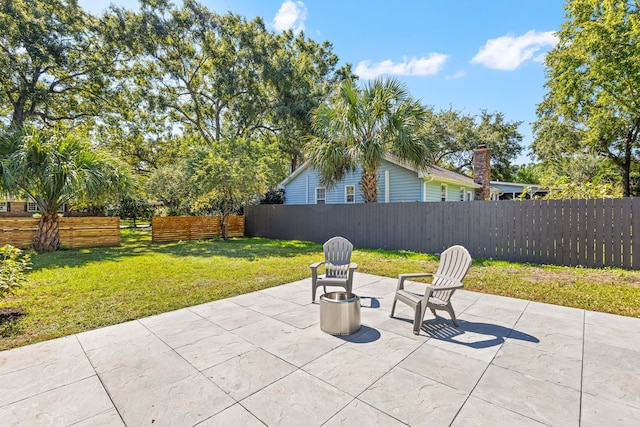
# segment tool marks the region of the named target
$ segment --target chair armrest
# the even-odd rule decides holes
[[[427,291],[439,291],[452,290],[456,289],[463,288],[463,284],[459,282],[459,284],[444,286],[437,286],[427,285]]]
[[[403,274],[398,275],[398,282],[396,292],[404,288],[404,282],[407,278],[428,277],[433,276],[433,274],[429,273],[407,273]]]
[[[351,262],[349,268],[353,270],[354,270],[358,268],[358,264],[356,263]]]
[[[311,270],[312,269],[317,269],[318,267],[324,263],[325,262],[317,262],[310,265]]]

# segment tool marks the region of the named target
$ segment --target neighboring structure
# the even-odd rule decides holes
[[[36,203],[31,200],[24,200],[11,197],[6,197],[1,199],[0,200],[0,217],[32,217],[38,210]]]
[[[549,190],[537,184],[517,183],[497,181],[490,181],[491,187],[491,200],[513,200],[521,197],[526,188],[526,192],[525,199],[531,199],[541,197],[548,194]]]
[[[418,170],[390,155],[386,155],[378,171],[378,203],[411,202],[466,201],[475,199],[477,190],[482,189],[482,185],[477,184],[469,177],[445,169],[437,166],[429,166],[422,170]],[[319,173],[305,163],[278,185],[285,190],[285,204],[326,204],[363,203],[364,201],[359,185],[362,171],[359,167],[355,172],[347,174],[343,180],[332,188],[326,188],[319,183]]]
[[[35,214],[40,212],[35,202],[31,199],[22,199],[15,197],[5,197],[0,199],[0,218],[17,217],[31,217]],[[68,211],[68,206],[66,203],[58,212],[66,215]]]

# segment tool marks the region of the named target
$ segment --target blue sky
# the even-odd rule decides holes
[[[295,1],[271,0],[200,0],[210,9],[218,13],[233,12],[249,18],[261,16],[269,28],[275,31],[292,28],[319,42],[326,40],[331,42],[342,63],[350,62],[360,77],[393,76],[405,81],[413,96],[438,109],[451,108],[475,115],[485,108],[488,112],[503,112],[509,121],[523,121],[520,130],[524,137],[525,152],[518,158],[517,164],[531,161],[525,154],[532,139],[531,124],[535,119],[536,106],[543,100],[545,83],[543,57],[556,42],[555,34],[564,20],[564,2],[560,0],[398,0],[394,1],[318,0]],[[97,15],[112,3],[132,9],[137,9],[137,0],[79,0],[80,6]]]

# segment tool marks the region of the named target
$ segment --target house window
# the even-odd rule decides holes
[[[459,200],[461,201],[465,201],[465,198],[466,192],[465,188],[461,187],[459,193]]]
[[[447,184],[443,184],[445,183],[441,184],[441,201],[446,201],[447,199]]]
[[[326,198],[326,193],[325,188],[316,188],[316,204],[325,204]]]
[[[473,199],[473,192],[471,191],[467,191],[467,201],[472,201]]]
[[[0,202],[0,212],[8,212],[8,206],[7,202]]]
[[[345,203],[355,203],[355,186],[351,185],[347,185],[346,187],[345,185]]]
[[[37,212],[37,206],[35,202],[27,202],[27,212]]]

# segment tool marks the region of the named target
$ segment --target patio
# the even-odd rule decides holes
[[[462,426],[477,425],[554,425],[559,426],[640,425],[640,356],[640,319],[599,313],[459,290],[452,299],[461,327],[455,329],[447,318],[427,316],[419,337],[412,334],[412,311],[399,302],[394,319],[388,318],[397,280],[357,272],[353,291],[362,297],[362,329],[354,335],[338,338],[319,331],[319,304],[311,304],[310,279],[12,350],[0,352],[0,425],[136,426],[140,425],[171,426],[408,425]]]

